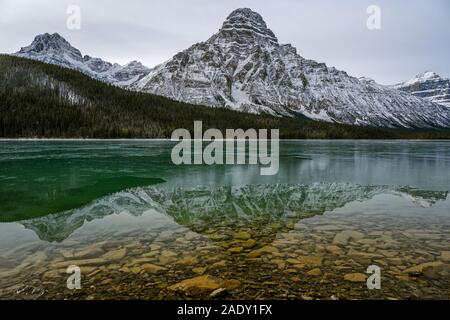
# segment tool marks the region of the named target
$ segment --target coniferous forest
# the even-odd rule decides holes
[[[420,131],[371,128],[337,124],[314,121],[300,116],[295,118],[255,115],[219,108],[212,108],[188,104],[149,94],[127,91],[90,78],[77,71],[26,59],[4,55],[0,55],[0,137],[5,138],[169,138],[174,130],[180,128],[192,129],[194,120],[203,120],[203,128],[234,129],[262,128],[267,129],[275,128],[280,129],[280,137],[286,139],[450,139],[450,131]]]

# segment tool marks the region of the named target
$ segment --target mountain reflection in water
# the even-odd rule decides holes
[[[239,187],[228,186],[212,188],[205,187],[187,188],[159,188],[151,187],[130,189],[95,201],[84,207],[56,214],[20,222],[26,228],[34,231],[40,239],[49,242],[62,242],[87,222],[102,219],[111,215],[127,214],[140,217],[150,210],[170,218],[179,225],[184,226],[198,233],[208,235],[210,229],[214,227],[214,234],[210,234],[212,239],[226,239],[229,231],[238,232],[240,228],[250,229],[261,235],[268,241],[283,229],[288,228],[302,219],[340,208],[351,202],[369,200],[378,195],[391,195],[406,198],[416,206],[429,207],[440,201],[446,201],[449,191],[432,191],[420,190],[408,187],[378,186],[363,186],[346,183],[316,183],[308,185],[290,185],[286,184],[268,185],[250,185]]]

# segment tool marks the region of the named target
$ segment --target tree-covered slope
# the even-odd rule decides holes
[[[255,115],[219,108],[211,108],[183,103],[150,94],[127,91],[90,78],[76,71],[27,59],[4,55],[0,55],[0,137],[9,138],[170,138],[172,131],[178,128],[192,128],[194,120],[202,120],[204,128],[217,128],[221,129],[232,128],[279,128],[282,138],[337,138],[341,139],[354,138],[450,138],[450,132],[415,132],[378,129],[319,122],[303,118],[284,118],[267,115]]]

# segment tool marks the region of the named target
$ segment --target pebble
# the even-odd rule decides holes
[[[127,252],[125,248],[120,249],[111,251],[110,251],[104,254],[101,258],[102,259],[111,261],[114,260],[119,260],[123,259],[126,255]]]
[[[423,273],[427,270],[429,269],[438,267],[443,265],[443,263],[439,261],[435,261],[433,262],[429,262],[417,265],[403,270],[403,272],[408,274],[411,273]]]
[[[344,280],[352,282],[366,282],[367,278],[367,276],[366,274],[358,273],[350,273],[352,274],[347,274],[344,276]]]
[[[214,290],[209,296],[209,298],[213,299],[223,296],[227,293],[227,289],[225,288],[221,288]]]
[[[256,244],[256,240],[252,239],[250,239],[246,240],[246,241],[242,243],[242,247],[246,249],[250,249],[254,247]]]
[[[251,238],[251,237],[250,233],[243,231],[236,233],[234,236],[235,239],[242,240],[247,240]]]
[[[441,254],[441,260],[445,262],[450,262],[450,251],[442,251]]]
[[[323,273],[322,272],[320,268],[317,268],[313,269],[307,272],[306,274],[309,276],[314,276],[312,277],[319,276]]]
[[[231,248],[226,251],[230,252],[232,254],[238,254],[243,252],[244,250],[244,248],[242,247],[238,247],[234,248]]]
[[[208,268],[200,267],[196,267],[198,268],[193,268],[192,270],[193,272],[201,275],[205,273],[207,269]]]
[[[179,292],[184,294],[187,296],[200,296],[206,294],[211,294],[215,291],[222,288],[228,289],[229,288],[234,289],[236,286],[236,282],[230,282],[224,281],[218,278],[213,277],[209,275],[204,275],[193,278],[184,280],[180,282],[168,287],[167,289],[173,291]]]
[[[347,245],[350,240],[358,240],[363,238],[364,234],[360,232],[352,230],[347,230],[337,233],[333,241],[333,244],[340,245]]]
[[[167,269],[167,268],[152,264],[147,263],[142,265],[142,269],[146,271],[147,272],[152,273],[156,273],[164,271],[168,270]]]

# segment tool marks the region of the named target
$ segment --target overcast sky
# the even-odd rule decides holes
[[[383,1],[369,0],[226,0],[12,0],[0,0],[0,52],[9,53],[17,51],[23,46],[29,45],[36,34],[58,32],[83,53],[123,64],[133,60],[138,60],[151,67],[164,61],[195,43],[206,40],[221,27],[223,21],[232,10],[242,7],[248,7],[260,13],[282,43],[292,43],[303,57],[316,60],[345,71],[354,76],[367,76],[383,84],[391,84],[406,80],[426,70],[431,70],[450,78],[450,0],[387,0]],[[381,30],[371,31],[366,27],[367,7],[372,4],[381,7]],[[81,30],[69,30],[66,26],[68,6],[74,4],[81,8]]]

